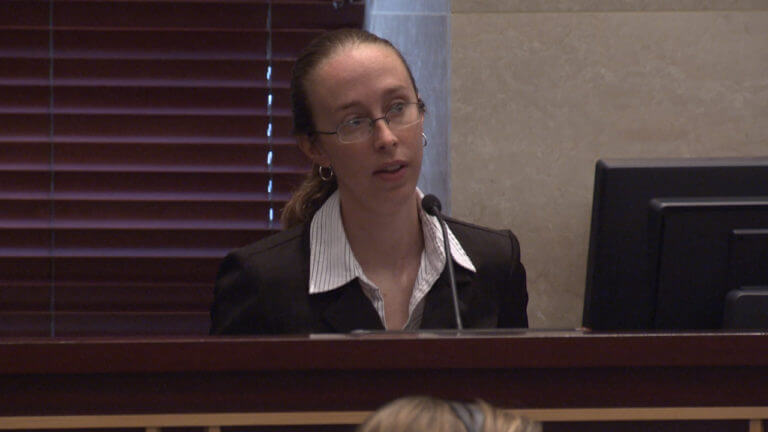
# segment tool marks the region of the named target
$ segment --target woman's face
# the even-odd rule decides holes
[[[337,178],[342,205],[352,205],[371,211],[385,212],[416,198],[415,189],[421,169],[423,118],[420,114],[418,122],[409,126],[393,129],[382,119],[374,123],[371,136],[360,141],[341,143],[335,135],[318,135],[312,144],[307,137],[300,139],[301,148],[317,164],[332,167]],[[364,43],[342,48],[320,64],[308,77],[306,87],[316,129],[320,131],[335,131],[338,125],[356,118],[379,118],[403,105],[397,104],[417,102],[418,96],[415,92],[404,64],[392,49],[383,45]]]

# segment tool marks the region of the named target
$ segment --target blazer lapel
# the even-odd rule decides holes
[[[366,297],[361,288],[357,279],[356,279],[337,289],[342,290],[337,300],[329,305],[323,313],[324,320],[335,330],[339,332],[349,332],[360,329],[368,329],[383,330],[384,328],[380,318],[370,300]]]
[[[447,266],[441,274],[435,284],[428,293],[425,299],[425,304],[422,319],[421,328],[428,329],[451,329],[456,328],[456,323]],[[462,317],[462,323],[465,324],[465,314],[473,295],[474,288],[472,284],[474,273],[457,265],[455,267],[455,275],[460,313]]]

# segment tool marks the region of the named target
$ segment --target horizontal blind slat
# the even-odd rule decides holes
[[[76,284],[59,282],[58,287],[57,305],[59,310],[80,311],[163,311],[186,310],[207,311],[212,299],[212,294],[209,284],[201,283],[188,283],[184,284],[176,283],[104,283]]]
[[[0,311],[0,337],[42,337],[50,335],[51,320],[50,315],[47,311],[30,312],[26,311],[12,311],[8,312]]]
[[[50,310],[50,280],[18,280],[6,281],[0,280],[0,314],[11,312],[31,312],[35,311],[40,312]]]
[[[207,333],[209,325],[209,316],[207,312],[191,311],[166,311],[157,313],[149,312],[83,312],[56,311],[56,335],[64,337],[89,336],[148,335],[199,335]]]
[[[54,261],[56,269],[56,282],[86,282],[91,283],[100,281],[149,282],[196,283],[213,280],[222,257],[199,256],[171,257],[147,257],[135,256],[131,257],[87,256],[68,256],[66,257],[57,257]]]
[[[55,61],[54,84],[58,87],[77,87],[87,86],[102,87],[113,86],[154,87],[220,87],[265,88],[267,84],[266,72],[267,62],[263,60],[212,60],[208,59],[194,60],[183,60],[166,59],[162,61],[135,59],[58,59]],[[5,58],[1,60],[6,67],[0,69],[0,86],[49,86],[50,62],[48,58]],[[272,61],[272,88],[288,88],[293,59]]]
[[[88,142],[134,142],[138,141],[197,142],[215,141],[244,142],[263,141],[267,136],[268,121],[265,117],[243,116],[230,116],[136,115],[56,114],[53,119],[55,126],[54,142],[62,140]],[[11,141],[49,141],[49,114],[0,114],[0,120],[4,127],[0,133],[0,143]],[[275,116],[272,121],[273,136],[283,139],[291,139],[292,124],[290,116]]]
[[[49,57],[48,41],[51,36],[55,45],[53,56],[54,61],[61,59],[167,60],[266,60],[266,49],[267,33],[263,30],[222,32],[217,30],[203,31],[197,30],[181,31],[169,30],[165,31],[151,30],[138,31],[120,30],[82,30],[62,29],[54,30],[52,36],[47,29],[33,30],[0,29],[0,40],[9,40],[0,46],[0,58],[45,59]],[[272,55],[276,60],[293,60],[300,50],[323,31],[303,29],[275,30],[272,39]]]
[[[198,169],[205,171],[225,170],[226,166],[235,169],[246,166],[251,170],[257,167],[266,166],[268,154],[272,150],[272,162],[276,170],[282,172],[304,172],[310,162],[294,143],[280,143],[271,147],[263,143],[237,144],[193,143],[99,143],[57,142],[54,149],[54,170],[70,171],[85,170],[89,165],[94,167],[122,165],[133,166],[145,165],[159,169]],[[30,171],[50,169],[50,143],[46,142],[1,143],[0,171]]]
[[[271,91],[265,88],[211,87],[198,88],[122,87],[53,87],[54,100],[53,113],[106,115],[115,114],[140,115],[198,115],[225,116],[229,115],[266,117],[268,95],[272,93],[273,101],[272,110],[274,115],[290,116],[290,103],[287,89],[275,89]],[[0,86],[0,113],[17,113],[42,114],[50,112],[50,90],[48,86],[20,86],[6,87]]]
[[[55,3],[53,22],[54,26],[90,28],[127,28],[186,29],[204,28],[211,29],[228,30],[240,28],[245,29],[252,29],[266,22],[267,6],[266,2],[215,2],[196,2],[182,1],[166,2],[150,1],[140,2],[112,1],[69,1]],[[101,18],[94,21],[94,15]]]

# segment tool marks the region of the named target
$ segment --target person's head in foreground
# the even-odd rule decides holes
[[[378,409],[363,423],[357,428],[356,432],[541,432],[541,424],[495,408],[481,401],[469,404],[445,401],[429,397],[416,396],[400,398],[389,403]]]

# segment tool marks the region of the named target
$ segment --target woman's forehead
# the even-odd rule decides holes
[[[411,88],[412,84],[407,69],[400,57],[391,47],[381,44],[362,43],[341,47],[328,58],[319,64],[316,69],[310,76],[309,84],[318,88],[333,91],[344,90],[362,85],[369,86],[384,85],[384,80],[390,87],[395,86]]]

